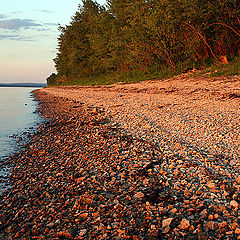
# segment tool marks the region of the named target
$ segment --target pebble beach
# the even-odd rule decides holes
[[[240,76],[214,78],[202,77],[190,77],[186,73],[169,79],[160,81],[146,81],[138,83],[92,87],[72,86],[47,88],[35,91],[35,98],[39,103],[39,113],[46,119],[45,123],[40,125],[37,132],[31,137],[23,150],[7,160],[11,170],[10,182],[13,188],[0,194],[0,239],[187,239],[240,239],[240,107]]]

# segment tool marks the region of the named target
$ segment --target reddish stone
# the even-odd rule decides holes
[[[162,232],[164,233],[168,233],[170,231],[170,227],[169,227],[173,219],[174,218],[169,218],[162,221]]]
[[[144,197],[144,193],[140,192],[136,193],[133,197],[139,199],[143,198]]]
[[[230,203],[230,205],[234,207],[235,208],[239,206],[239,204],[234,200],[233,199]]]
[[[212,221],[210,221],[204,224],[205,229],[216,230],[218,227],[217,223]]]
[[[182,220],[179,226],[178,227],[183,230],[187,230],[190,226],[190,222],[186,219],[182,219]]]

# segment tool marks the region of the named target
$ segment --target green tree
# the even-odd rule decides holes
[[[240,9],[238,0],[136,0],[107,0],[106,7],[100,5],[92,0],[83,0],[78,10],[72,18],[71,23],[65,27],[59,26],[60,35],[58,39],[58,53],[54,60],[57,71],[57,76],[50,77],[49,81],[54,78],[56,83],[59,79],[64,80],[96,76],[113,72],[131,72],[138,70],[151,72],[163,67],[171,67],[175,69],[179,63],[203,64],[206,59],[213,59],[218,62],[223,55],[231,58],[239,54],[240,32]]]

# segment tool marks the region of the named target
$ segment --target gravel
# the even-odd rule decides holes
[[[12,189],[4,192],[0,197],[0,239],[154,239],[240,239],[240,195],[239,122],[240,118],[239,101],[239,76],[213,79],[204,77],[194,78],[183,74],[174,78],[162,81],[149,81],[133,84],[92,87],[81,87],[77,86],[45,88],[36,92],[35,96],[40,102],[40,112],[50,121],[42,125],[23,151],[9,160],[9,164],[14,164],[11,177]]]

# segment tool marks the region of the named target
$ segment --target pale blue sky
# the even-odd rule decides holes
[[[81,0],[41,0],[37,1],[31,0],[0,0],[0,83],[9,82],[45,82],[45,79],[53,72],[55,72],[54,64],[52,60],[56,55],[57,42],[57,38],[59,34],[58,29],[58,24],[65,25],[71,21],[71,18],[77,10]],[[105,0],[98,0],[97,2],[101,4],[105,4]]]

